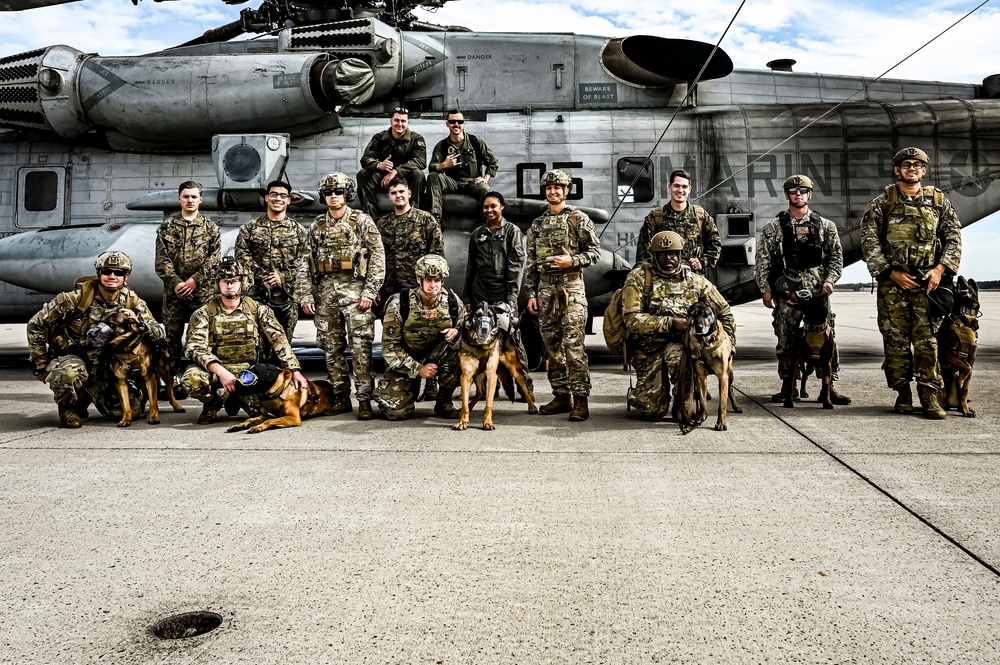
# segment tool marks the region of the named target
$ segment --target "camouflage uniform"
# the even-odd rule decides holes
[[[412,207],[405,214],[397,216],[393,213],[384,216],[377,221],[385,251],[385,280],[381,290],[380,301],[384,307],[392,293],[398,293],[405,288],[415,288],[417,284],[414,271],[418,259],[428,254],[445,255],[441,227],[429,213]]]
[[[441,220],[443,205],[443,193],[448,192],[463,192],[469,194],[479,200],[491,189],[488,183],[476,183],[475,179],[483,175],[495,177],[498,170],[498,159],[483,140],[466,132],[462,141],[454,144],[449,137],[437,143],[432,154],[427,181],[431,212]],[[439,172],[436,167],[453,154],[460,154],[462,164]],[[485,166],[485,175],[481,172]]]
[[[152,339],[163,342],[165,335],[144,301],[128,288],[122,288],[115,300],[111,302],[103,300],[97,283],[78,280],[75,290],[59,294],[30,319],[26,329],[31,362],[37,366],[43,366],[48,375],[45,380],[54,394],[55,402],[63,408],[74,408],[82,415],[91,399],[103,415],[116,419],[121,418],[121,408],[113,380],[106,368],[98,365],[100,350],[88,346],[86,334],[91,327],[100,321],[108,309],[131,308],[146,326]],[[77,308],[85,298],[85,290],[93,289],[93,298],[89,307],[82,312]],[[138,412],[138,402],[133,403],[133,410]],[[85,278],[96,281],[100,278]]]
[[[784,273],[794,280],[801,280],[801,288],[809,290],[812,294],[811,303],[820,304],[828,313],[827,323],[833,329],[835,320],[830,304],[829,296],[823,293],[822,288],[824,281],[834,285],[840,279],[843,269],[843,253],[838,230],[835,223],[811,211],[809,217],[818,223],[822,253],[822,262],[820,266],[799,270],[793,269],[786,264],[782,242],[782,219],[787,224],[792,223],[786,210],[766,223],[762,231],[756,259],[755,279],[761,292],[771,292],[774,298],[773,320],[772,324],[777,340],[776,350],[779,377],[784,380],[794,371],[796,344],[801,337],[799,330],[803,315],[803,309],[789,305],[785,294],[777,291],[770,281],[782,265]],[[839,371],[839,353],[833,359],[834,379]]]
[[[306,250],[306,230],[294,220],[287,217],[279,221],[270,220],[265,213],[241,227],[235,244],[235,258],[238,263],[250,267],[252,285],[247,294],[260,303],[269,303],[264,277],[273,270],[277,271],[289,296],[289,304],[271,309],[284,329],[286,338],[290,344],[293,338],[293,332],[298,320],[298,304],[293,300],[300,262]]]
[[[376,191],[388,191],[380,184],[386,173],[378,170],[377,164],[388,156],[390,157],[398,176],[406,180],[411,191],[411,203],[414,207],[421,208],[425,186],[424,170],[427,164],[425,139],[420,134],[408,130],[397,140],[393,135],[390,128],[373,136],[360,159],[362,169],[356,174],[362,210],[373,218],[377,218]]]
[[[220,386],[216,376],[207,369],[211,362],[218,362],[236,376],[261,360],[265,340],[274,352],[282,369],[298,371],[300,366],[288,342],[283,329],[270,308],[244,296],[239,305],[231,314],[224,309],[222,296],[216,296],[192,315],[188,330],[186,352],[194,363],[188,367],[181,379],[181,384],[189,394],[207,405],[215,404],[215,411],[223,404],[215,392]],[[239,400],[249,415],[256,415],[260,412],[259,395],[240,395]]]
[[[168,349],[176,371],[176,364],[181,359],[184,327],[195,310],[205,305],[216,292],[216,286],[213,282],[214,270],[221,254],[221,241],[220,230],[214,222],[200,214],[192,221],[185,220],[181,213],[175,213],[162,222],[157,231],[155,255],[155,272],[165,284],[162,311]],[[176,286],[192,277],[196,283],[192,300],[182,300],[175,293]]]
[[[356,393],[359,400],[370,400],[374,384],[371,362],[375,328],[375,315],[371,308],[361,312],[357,303],[362,296],[376,300],[385,274],[385,258],[381,237],[374,221],[362,212],[345,207],[345,213],[340,220],[333,219],[328,212],[318,216],[308,231],[305,256],[300,266],[295,300],[306,304],[318,301],[316,312],[317,343],[326,353],[326,364],[335,399],[342,400],[350,397],[350,383],[346,358],[347,336],[350,335]]]
[[[700,300],[708,302],[715,312],[735,347],[735,321],[729,305],[716,288],[705,277],[694,273],[688,265],[682,263],[674,273],[665,275],[647,264],[641,264],[630,272],[625,282],[623,296],[623,316],[628,333],[629,360],[636,371],[637,385],[629,392],[628,404],[637,409],[649,420],[660,420],[669,413],[671,385],[676,385],[682,347],[682,333],[671,330],[671,317],[686,317],[689,307]],[[650,274],[650,290],[646,290],[647,270]]]
[[[382,351],[387,370],[375,393],[375,399],[385,417],[390,420],[401,420],[411,417],[415,409],[416,393],[419,386],[419,372],[425,363],[434,362],[439,366],[437,377],[443,394],[450,395],[459,384],[460,374],[457,343],[447,345],[441,332],[449,328],[461,328],[465,318],[464,307],[457,297],[456,320],[451,317],[448,289],[443,289],[433,309],[425,310],[416,288],[405,294],[409,300],[409,312],[406,321],[402,320],[400,294],[394,294],[387,303],[383,320]],[[428,358],[433,352],[435,358]]]
[[[546,213],[534,220],[527,233],[527,255],[525,285],[528,298],[537,298],[540,331],[548,354],[548,377],[555,396],[569,395],[588,397],[591,387],[588,360],[584,343],[588,309],[583,274],[584,268],[600,261],[600,241],[595,232],[593,223],[586,214],[567,205],[559,214]],[[563,254],[564,247],[572,256],[573,266],[565,271],[552,268],[551,257]]]
[[[938,390],[944,387],[937,358],[936,335],[942,320],[928,315],[925,288],[904,292],[889,276],[894,268],[918,275],[942,263],[950,273],[957,274],[962,252],[961,225],[951,204],[935,187],[924,187],[918,196],[902,194],[897,185],[890,185],[896,192],[885,192],[871,201],[865,211],[862,222],[862,251],[870,273],[878,282],[877,299],[878,321],[883,338],[885,357],[883,367],[888,387],[895,389],[908,386],[915,375],[918,385]],[[935,196],[939,196],[940,204],[935,203]],[[890,196],[898,202],[891,204]]]
[[[668,204],[652,211],[646,216],[636,244],[636,263],[650,260],[650,242],[655,234],[665,230],[674,231],[680,235],[684,243],[681,255],[681,261],[688,266],[690,258],[699,258],[703,269],[714,268],[721,254],[721,242],[720,235],[713,218],[700,206],[688,203],[684,210],[677,212]]]

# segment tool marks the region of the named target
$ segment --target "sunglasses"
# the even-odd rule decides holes
[[[793,187],[785,190],[789,195],[798,194],[803,194],[801,195],[807,194],[813,190],[807,187]]]
[[[103,276],[109,276],[113,275],[119,277],[124,277],[128,275],[128,271],[120,269],[101,269],[99,273]]]
[[[461,125],[465,123],[465,119],[448,119],[446,123],[451,124]]]
[[[323,197],[327,197],[333,195],[341,196],[345,196],[347,190],[343,188],[335,188],[333,189],[323,189],[320,193]]]
[[[393,114],[404,114],[409,115],[409,112],[407,108],[403,107],[395,107],[392,111]]]

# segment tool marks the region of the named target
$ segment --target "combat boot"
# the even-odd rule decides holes
[[[335,398],[331,405],[324,411],[324,415],[331,416],[337,415],[343,413],[348,413],[353,411],[353,405],[349,396],[344,396],[346,397]]]
[[[420,398],[420,401],[436,401],[439,395],[438,378],[430,378],[425,380],[424,392]]]
[[[539,408],[539,413],[543,415],[553,415],[557,414],[568,413],[573,410],[573,404],[570,394],[556,394],[553,400]]]
[[[369,399],[364,399],[358,398],[358,412],[357,419],[361,421],[374,420],[374,413]]]
[[[898,394],[893,409],[894,413],[905,414],[909,414],[913,413],[913,402],[910,384],[906,383],[896,388]]]
[[[61,426],[67,428],[80,428],[84,422],[76,412],[75,412],[71,406],[58,404],[58,410]]]
[[[786,398],[786,394],[784,390],[779,392],[772,395],[770,399],[772,403],[780,403],[784,402]],[[795,387],[793,382],[792,397],[793,401],[799,401],[799,395],[797,387]]]
[[[572,410],[569,416],[569,421],[576,422],[585,421],[589,419],[589,415],[588,396],[578,395],[574,395],[573,400],[573,405]]]
[[[212,424],[218,421],[217,411],[222,405],[222,399],[216,396],[207,402],[204,403],[202,412],[198,419],[198,424]]]
[[[833,405],[848,405],[852,403],[852,399],[838,392],[837,392],[833,384],[831,382],[830,393],[830,400]],[[816,399],[821,402],[821,396]]]
[[[937,390],[931,387],[918,384],[918,390],[919,400],[923,410],[924,414],[927,419],[945,419],[947,415],[940,403]]]
[[[459,417],[459,411],[453,406],[453,399],[454,389],[441,391],[438,396],[434,408],[434,414],[439,417],[447,419],[454,419]]]

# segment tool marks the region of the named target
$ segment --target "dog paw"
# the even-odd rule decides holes
[[[786,401],[782,406],[785,408],[794,408],[794,403],[790,401]]]
[[[713,428],[717,431],[727,431],[727,424],[717,423]]]
[[[260,433],[266,431],[266,428],[265,428],[261,426],[256,426],[247,430],[248,435],[249,434],[253,434]]]
[[[186,411],[187,410],[183,407],[178,407],[180,408],[174,408],[173,411],[175,413],[185,413]]]
[[[489,431],[493,431],[496,429],[495,425],[491,422],[484,422],[483,426],[483,430]]]
[[[160,424],[160,419],[158,418],[151,417],[148,419],[148,423],[152,425],[156,425]]]
[[[834,408],[832,404],[833,403],[824,403],[823,405],[823,409],[826,410],[831,410]]]
[[[731,405],[730,407],[730,411],[734,413],[743,413],[743,409],[739,406]]]
[[[460,421],[460,422],[453,426],[453,429],[456,430],[462,431],[467,430],[468,426],[467,422]]]
[[[961,414],[965,417],[972,418],[976,418],[976,412],[972,409],[971,408]]]
[[[533,405],[528,408],[528,413],[532,415],[538,414],[538,408]]]
[[[235,425],[230,427],[226,430],[228,434],[229,433],[237,432],[242,430],[242,427],[239,425]]]

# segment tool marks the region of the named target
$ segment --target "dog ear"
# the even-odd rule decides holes
[[[978,294],[978,288],[974,279],[969,278],[966,282],[970,290],[976,294]]]

